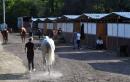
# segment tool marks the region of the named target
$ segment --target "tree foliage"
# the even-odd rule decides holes
[[[11,25],[11,27],[13,26],[15,27],[16,25],[17,17],[24,16],[40,17],[53,16],[61,16],[63,14],[81,14],[87,12],[104,12],[121,11],[130,11],[130,0],[6,0],[6,19],[7,23]],[[3,14],[2,5],[2,0],[0,0],[0,23],[2,23]]]

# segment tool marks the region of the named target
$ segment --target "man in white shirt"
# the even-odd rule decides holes
[[[103,49],[103,41],[101,37],[97,37],[99,38],[96,40],[96,48],[99,49]]]
[[[77,39],[76,37],[77,40],[77,44],[79,50],[80,48],[80,39],[81,35],[78,31],[77,33]]]

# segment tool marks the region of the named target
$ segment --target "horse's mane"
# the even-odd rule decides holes
[[[26,33],[26,29],[25,28],[21,28],[21,34],[25,34]]]

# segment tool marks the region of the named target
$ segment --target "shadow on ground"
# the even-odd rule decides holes
[[[0,80],[23,80],[28,79],[28,76],[27,78],[25,74],[0,74]]]
[[[122,62],[124,61],[120,62],[116,62],[104,63],[89,63],[93,68],[97,70],[102,71],[113,73],[121,74],[126,75],[130,75],[130,64],[129,64],[126,62]]]
[[[76,60],[83,61],[87,61],[88,65],[89,64],[96,70],[107,72],[113,73],[126,75],[130,75],[130,58],[128,57],[119,57],[116,55],[117,54],[110,51],[96,50],[73,50],[71,46],[60,46],[58,47],[57,48],[56,54],[57,53],[59,57],[63,58]]]
[[[110,51],[108,52],[109,51],[99,50],[94,50],[86,49],[76,50],[78,49],[74,50],[73,50],[72,46],[57,46],[56,49],[56,53],[57,53],[59,57],[64,58],[78,60],[107,60],[118,59],[121,57],[116,57],[118,56],[114,53]]]

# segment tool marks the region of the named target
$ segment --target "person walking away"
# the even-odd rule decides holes
[[[74,32],[73,37],[73,49],[75,49],[77,44],[77,32]]]
[[[40,29],[38,29],[38,38],[40,39],[42,35],[42,33]]]
[[[35,71],[34,64],[34,43],[33,43],[31,38],[30,37],[29,42],[28,41],[25,45],[25,51],[27,54],[28,66],[29,72],[31,72],[31,68],[32,66],[32,70]]]
[[[81,35],[78,31],[77,36],[76,40],[77,38],[77,44],[79,50],[80,48],[80,39]]]
[[[103,49],[103,41],[101,37],[98,37],[97,41],[96,39],[96,49],[100,49],[99,50]]]

